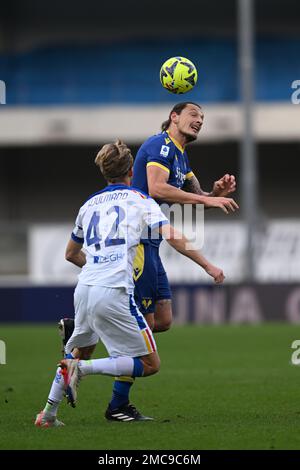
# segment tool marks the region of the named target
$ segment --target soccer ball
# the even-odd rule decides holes
[[[195,85],[197,81],[198,76],[196,67],[190,60],[183,57],[173,57],[165,61],[161,68],[160,73],[160,81],[164,88],[171,92],[175,94],[182,94],[187,92],[191,90]]]

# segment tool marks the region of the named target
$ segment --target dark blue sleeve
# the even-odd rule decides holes
[[[171,142],[167,145],[165,142],[165,139],[161,137],[153,141],[148,144],[146,149],[147,157],[147,166],[156,166],[161,168],[169,173],[170,171],[172,158],[173,156],[173,150]]]

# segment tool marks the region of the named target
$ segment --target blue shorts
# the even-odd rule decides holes
[[[166,272],[159,255],[159,246],[155,246],[142,243],[138,245],[135,259],[133,265],[133,275],[135,283],[135,301],[139,309],[143,315],[155,312],[155,304],[158,300],[165,299],[171,299],[171,292]]]

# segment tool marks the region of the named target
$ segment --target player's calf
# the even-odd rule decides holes
[[[59,333],[62,339],[63,347],[62,351],[64,357],[65,355],[65,347],[68,341],[73,333],[75,324],[74,319],[68,318],[62,318],[58,323]],[[90,359],[95,349],[96,345],[89,346],[80,348],[74,348],[72,354],[73,358],[86,360]]]
[[[154,333],[162,332],[166,331],[171,328],[172,320],[172,310],[171,299],[161,299],[156,302],[155,307],[154,321],[154,325],[152,329]]]

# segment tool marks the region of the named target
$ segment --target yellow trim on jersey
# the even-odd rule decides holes
[[[177,148],[182,152],[180,153],[184,153],[185,149],[172,137],[170,135],[168,130],[166,130],[166,132],[169,136],[169,137]]]
[[[190,172],[185,175],[186,179],[191,179],[194,175],[194,174],[192,171]]]
[[[170,173],[170,170],[168,168],[157,162],[149,162],[147,163],[147,167],[150,166],[156,166],[164,170],[164,171],[168,171],[166,172]]]
[[[115,380],[123,382],[127,382],[134,383],[134,378],[129,376],[117,376],[119,377],[115,377]]]
[[[151,346],[150,342],[145,331],[143,329],[141,332],[144,338],[147,348],[149,353],[152,353],[153,351],[152,347]]]
[[[144,269],[145,258],[144,251],[144,245],[140,243],[137,247],[136,252],[136,254],[133,263],[133,277],[134,281],[137,281],[142,274]]]

